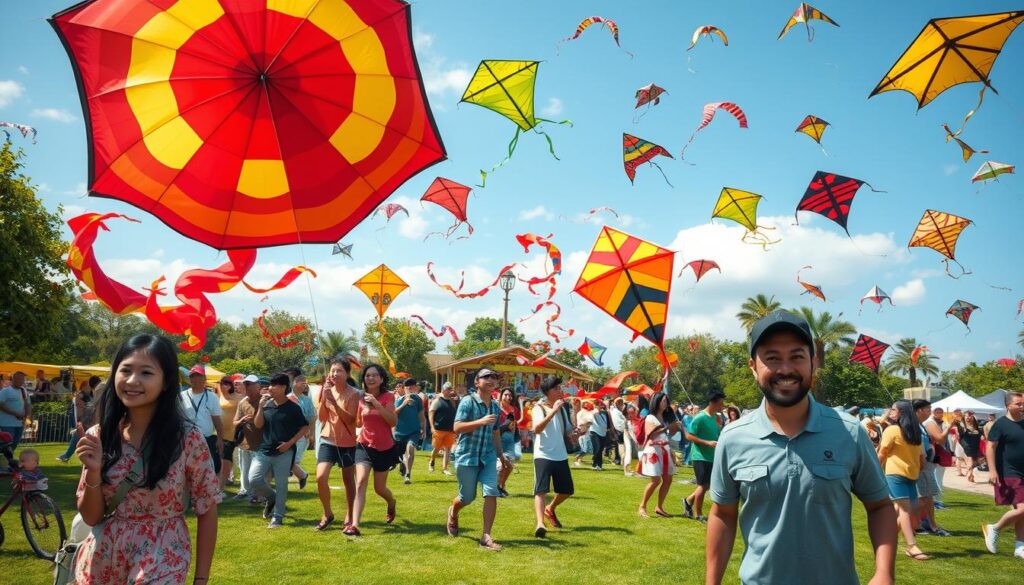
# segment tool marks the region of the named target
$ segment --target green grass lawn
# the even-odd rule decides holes
[[[704,581],[704,525],[681,518],[642,520],[635,514],[644,479],[623,477],[620,469],[609,465],[603,473],[584,468],[573,470],[577,494],[558,511],[566,528],[542,540],[533,537],[532,464],[525,460],[508,481],[509,498],[500,499],[494,537],[506,548],[497,554],[479,549],[481,505],[480,498],[461,514],[462,535],[455,540],[444,535],[445,512],[456,491],[455,477],[426,473],[427,456],[417,455],[413,485],[403,485],[395,473],[389,483],[398,500],[398,518],[392,526],[384,525],[385,504],[371,492],[359,539],[344,538],[338,521],[324,534],[312,531],[322,512],[312,479],[304,492],[292,485],[284,528],[269,532],[258,508],[232,499],[220,505],[218,544],[212,570],[212,584],[423,583],[647,583],[657,581],[690,584]],[[1012,537],[1005,533],[998,557],[985,552],[978,528],[983,521],[994,521],[1001,513],[988,498],[949,490],[944,498],[951,508],[939,513],[940,522],[955,535],[949,538],[921,537],[921,547],[936,558],[919,563],[900,555],[897,561],[897,583],[940,583],[978,579],[985,584],[1021,583],[1024,562],[1011,557]],[[17,508],[9,509],[2,518],[7,540],[0,549],[0,584],[39,584],[52,582],[52,565],[33,556],[22,532]],[[74,513],[73,495],[80,467],[53,460],[65,447],[47,444],[39,448],[52,495],[59,503],[69,526]],[[854,523],[858,572],[865,582],[874,569],[863,510],[855,504]],[[669,496],[668,511],[680,513],[680,498],[691,492],[694,486],[675,484]],[[726,575],[726,583],[735,583],[742,546],[738,543]],[[344,507],[343,491],[333,490],[336,513]],[[315,458],[310,450],[304,460],[305,469],[313,470]],[[1,481],[0,499],[10,494],[9,483]],[[688,467],[676,479],[693,477]],[[808,562],[814,562],[814,550],[807,550]],[[341,485],[338,472],[331,484]],[[194,517],[188,520],[194,536]]]

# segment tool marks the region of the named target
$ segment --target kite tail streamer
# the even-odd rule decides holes
[[[960,135],[965,128],[969,120],[980,108],[983,102],[985,92],[989,86],[983,86],[980,91],[977,105],[966,114],[959,129],[954,133],[949,132],[949,128],[944,123],[943,125],[947,132],[947,143],[950,138],[954,138]]]
[[[656,162],[652,161],[646,161],[651,165],[658,169],[666,183],[672,188],[674,187],[668,179],[661,167]]]
[[[393,375],[397,373],[396,365],[386,346],[386,331],[383,325],[383,319],[379,317],[378,320],[378,330],[380,334],[380,343],[382,352],[387,359],[389,371]]]
[[[458,343],[460,339],[456,331],[449,325],[443,325],[439,331],[432,326],[420,315],[413,314],[409,316],[418,320],[436,337],[441,337],[449,333],[454,343]]]
[[[966,275],[972,274],[972,272],[967,270],[961,263],[954,259],[944,259],[943,262],[945,266],[945,273],[949,276],[954,279],[958,279]],[[950,272],[950,263],[951,261],[957,265],[960,269],[960,275],[955,275]]]
[[[481,179],[481,183],[477,186],[481,188],[485,188],[488,175],[493,173],[509,161],[513,155],[522,132],[521,128],[517,126],[515,133],[508,146],[508,151],[506,157],[501,161],[495,165],[488,171],[480,170]]]
[[[765,252],[769,251],[768,246],[780,243],[781,239],[772,240],[764,233],[759,230],[772,230],[777,229],[774,227],[757,225],[755,231],[747,231],[740,240],[747,243],[760,245]]]
[[[427,267],[427,272],[432,281],[441,288],[450,292],[457,298],[475,298],[486,295],[492,287],[496,286],[502,274],[516,266],[516,263],[512,263],[501,268],[496,277],[491,283],[476,292],[468,293],[462,293],[461,291],[464,285],[464,270],[461,274],[461,279],[458,287],[456,288],[438,281],[432,271],[433,262],[428,262]]]
[[[316,272],[308,267],[300,265],[290,269],[280,278],[278,282],[268,288],[258,288],[251,285],[244,280],[241,281],[244,286],[252,292],[259,294],[263,294],[278,290],[286,287],[296,280],[300,275],[307,272],[313,277],[317,277]]]

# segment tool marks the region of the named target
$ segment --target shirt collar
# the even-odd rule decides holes
[[[766,413],[766,399],[762,399],[762,403],[754,413],[751,423],[756,430],[758,438],[765,438],[773,434],[780,434],[772,424]],[[821,428],[821,410],[822,406],[816,402],[812,395],[808,394],[809,404],[809,416],[804,428],[801,432],[820,432]]]

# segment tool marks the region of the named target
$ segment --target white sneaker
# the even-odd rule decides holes
[[[1015,546],[1014,557],[1024,559],[1024,541],[1018,540],[1015,542]]]
[[[446,468],[444,469],[443,470],[443,474],[447,476],[451,476],[452,474],[450,470]]]
[[[982,531],[986,549],[994,555],[997,551],[997,546],[999,534],[999,531],[994,524],[982,524]]]
[[[407,485],[411,484],[412,483],[411,478],[410,476],[406,475],[404,478],[404,484]]]

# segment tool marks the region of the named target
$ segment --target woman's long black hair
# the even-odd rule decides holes
[[[666,414],[660,414],[659,411],[661,408],[662,404],[669,400],[667,395],[663,392],[657,392],[651,399],[650,404],[649,413],[666,422],[669,422],[663,419],[667,418]],[[670,409],[666,409],[666,413],[668,413]]]
[[[921,428],[911,403],[908,401],[897,401],[894,405],[899,414],[897,423],[900,428],[903,439],[909,444],[918,445],[922,444]]]
[[[378,393],[381,394],[388,392],[391,387],[390,379],[387,370],[380,365],[375,363],[372,363],[365,366],[362,370],[360,380],[360,384],[364,392],[366,391],[365,378],[366,374],[371,368],[376,369],[381,379],[381,384]]]
[[[121,345],[114,357],[109,378],[104,389],[99,395],[97,409],[99,416],[100,436],[104,452],[101,476],[106,483],[108,470],[119,460],[122,454],[121,424],[128,419],[129,412],[115,391],[115,376],[123,360],[138,352],[144,352],[155,360],[163,373],[163,388],[157,399],[154,414],[142,439],[142,450],[146,455],[145,478],[144,485],[151,490],[165,477],[171,465],[179,458],[184,442],[186,419],[181,407],[178,378],[179,374],[177,354],[171,342],[163,336],[146,334],[136,334]]]

